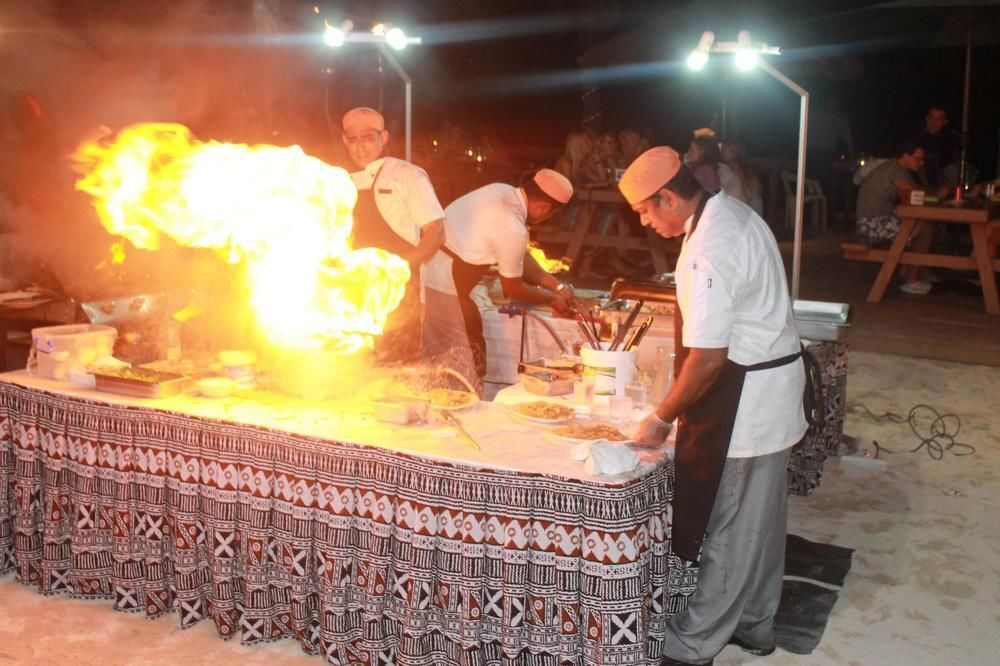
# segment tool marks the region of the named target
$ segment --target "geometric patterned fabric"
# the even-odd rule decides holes
[[[239,634],[245,644],[293,636],[307,653],[324,655],[331,664],[641,664],[659,657],[665,619],[682,607],[696,584],[696,572],[670,552],[671,464],[665,463],[622,486],[427,461],[418,456],[137,407],[129,408],[0,382],[0,574],[14,568],[18,578],[43,593],[112,598],[118,610],[144,613],[149,619],[176,610],[183,628],[209,617],[224,639]]]
[[[683,608],[697,581],[697,571],[670,551],[670,530],[673,466],[665,461],[623,485],[440,462],[405,453],[136,406],[110,404],[0,381],[0,575],[14,569],[18,579],[45,594],[111,598],[117,610],[143,613],[151,619],[176,610],[183,628],[209,618],[224,639],[238,635],[245,644],[293,637],[307,654],[323,654],[329,663],[413,666],[512,664],[656,664],[660,658],[665,619]],[[847,346],[827,343],[809,347],[819,358],[827,391],[827,427],[818,437],[808,436],[789,466],[789,491],[808,495],[817,487],[825,458],[836,451],[842,432]]]

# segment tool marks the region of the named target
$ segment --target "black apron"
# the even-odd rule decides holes
[[[739,364],[727,359],[717,378],[707,392],[684,411],[679,418],[674,464],[675,468],[674,506],[672,530],[672,550],[682,558],[694,562],[698,559],[725,465],[746,373],[779,367],[794,362],[804,355],[801,351],[773,360],[748,366]],[[675,346],[675,376],[679,374],[689,350],[682,345],[683,316],[678,304],[674,310]],[[688,238],[694,233],[710,195],[705,194],[699,203],[694,215]]]
[[[402,301],[387,319],[383,335],[376,340],[375,353],[379,361],[409,363],[419,360],[420,349],[420,290],[419,267],[411,267],[411,275]],[[353,249],[374,247],[402,256],[413,250],[414,246],[395,232],[381,214],[375,202],[375,194],[381,167],[375,177],[370,189],[358,190],[358,196],[353,212]]]
[[[481,381],[486,373],[486,343],[484,335],[482,318],[478,307],[471,297],[471,293],[480,280],[491,268],[492,264],[472,264],[465,261],[450,249],[442,245],[441,250],[452,259],[452,275],[455,286],[460,308],[473,357],[475,373]]]

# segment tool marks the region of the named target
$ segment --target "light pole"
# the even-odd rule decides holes
[[[688,66],[694,70],[700,70],[707,64],[710,53],[732,53],[738,68],[745,71],[758,67],[780,82],[800,97],[800,115],[795,204],[795,218],[791,291],[792,299],[798,299],[799,290],[803,225],[809,96],[807,91],[758,56],[763,55],[780,55],[780,48],[763,44],[752,44],[749,31],[740,31],[736,42],[714,42],[715,35],[711,32],[703,33],[698,46],[687,59]]]
[[[412,80],[388,47],[394,50],[400,50],[411,44],[422,44],[422,37],[407,36],[399,27],[390,27],[382,23],[375,24],[370,33],[353,32],[353,23],[346,21],[339,27],[326,23],[323,40],[329,47],[338,48],[349,42],[374,44],[378,48],[380,53],[390,64],[404,84],[405,142],[405,160],[411,162],[412,130]]]

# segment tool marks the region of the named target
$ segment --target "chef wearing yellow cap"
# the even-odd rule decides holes
[[[387,321],[385,333],[376,345],[376,355],[383,361],[412,362],[419,357],[420,347],[421,301],[420,295],[422,267],[441,246],[444,236],[444,213],[425,170],[405,161],[383,155],[389,137],[382,115],[372,108],[360,107],[348,111],[342,118],[343,140],[350,158],[361,170],[350,175],[359,193],[353,213],[353,248],[377,247],[397,255],[410,262],[411,278],[403,300]]]
[[[775,238],[766,223],[743,203],[722,192],[712,195],[704,190],[673,148],[656,146],[642,154],[627,168],[618,187],[644,224],[665,237],[686,236],[676,265],[677,303],[675,325],[676,379],[668,394],[633,434],[636,443],[663,444],[675,419],[678,423],[675,457],[675,492],[673,516],[673,550],[683,558],[699,562],[699,584],[686,609],[668,619],[663,664],[707,664],[731,641],[756,655],[774,652],[774,618],[781,592],[785,548],[787,496],[786,471],[792,447],[803,438],[807,425],[802,402],[806,376],[783,265]]]
[[[574,299],[571,288],[544,271],[527,252],[528,238],[527,224],[544,221],[570,201],[573,191],[571,183],[561,174],[551,169],[541,169],[521,187],[498,183],[487,185],[462,196],[446,208],[446,240],[440,251],[428,262],[426,274],[426,310],[423,335],[422,355],[427,359],[446,363],[468,375],[471,380],[480,383],[486,371],[486,347],[481,316],[470,294],[482,276],[493,266],[497,266],[504,295],[515,300],[550,305],[558,311],[567,312]]]

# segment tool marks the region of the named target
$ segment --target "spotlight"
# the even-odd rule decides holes
[[[734,56],[736,66],[743,71],[748,71],[753,69],[757,66],[758,56],[755,51],[748,49],[739,49]]]
[[[697,71],[702,69],[707,63],[709,59],[709,56],[707,52],[700,50],[693,50],[687,59],[687,66],[691,69]]]
[[[408,40],[403,30],[394,27],[388,30],[385,34],[386,43],[391,47],[397,50],[400,50],[406,47]]]
[[[328,24],[327,23],[324,33],[324,42],[331,47],[342,47],[346,40],[346,33],[341,29]]]

